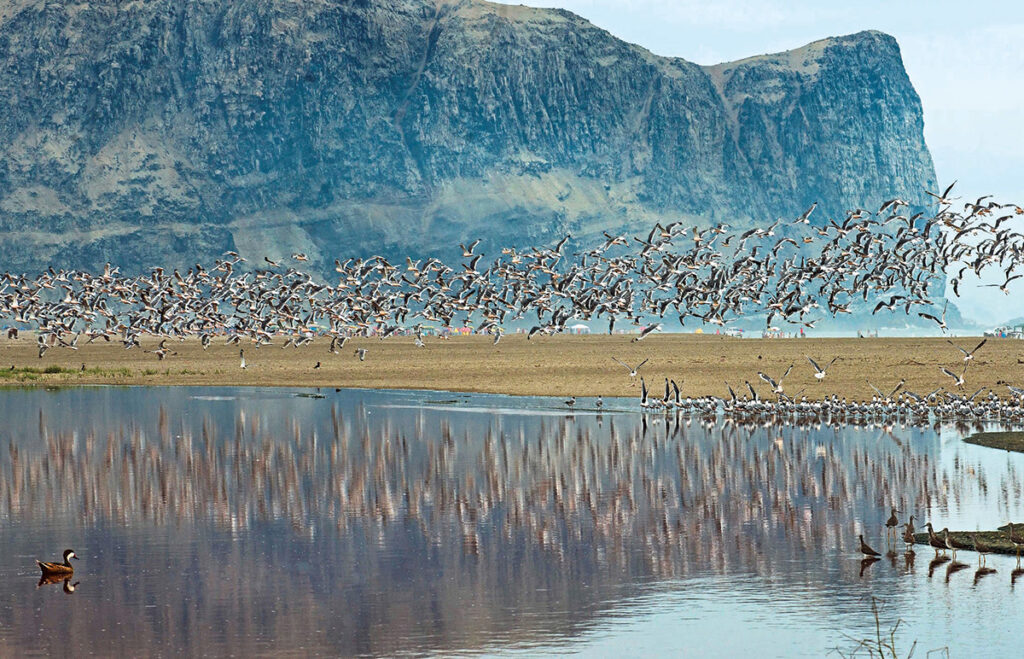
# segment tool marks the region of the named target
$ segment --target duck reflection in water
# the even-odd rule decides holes
[[[73,575],[69,574],[43,574],[38,582],[37,587],[38,588],[48,585],[52,585],[61,583],[63,592],[69,595],[74,594],[75,590],[81,581],[71,582]]]

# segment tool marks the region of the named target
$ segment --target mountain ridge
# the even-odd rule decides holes
[[[132,267],[189,265],[233,248],[254,260],[305,252],[314,268],[328,272],[334,258],[371,254],[450,255],[454,245],[482,236],[484,249],[551,242],[569,233],[590,242],[606,231],[644,231],[657,222],[726,223],[741,227],[799,214],[817,200],[821,218],[899,194],[922,207],[936,177],[924,140],[920,106],[893,38],[876,31],[826,39],[792,50],[707,67],[658,55],[623,41],[569,12],[464,1],[380,0],[300,2],[277,0],[57,4],[25,0],[0,8],[0,89],[12,110],[0,123],[0,257],[11,269],[38,269],[41,263],[94,268],[109,260]]]

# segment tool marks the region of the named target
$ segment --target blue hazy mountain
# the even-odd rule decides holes
[[[555,241],[568,233],[583,242],[609,231],[646,232],[654,222],[726,223],[740,228],[798,215],[817,200],[816,221],[898,195],[923,206],[925,189],[936,189],[934,169],[923,136],[921,106],[894,39],[878,31],[828,38],[791,51],[712,66],[657,56],[564,11],[498,5],[476,0],[428,2],[424,0],[167,0],[73,3],[18,0],[0,9],[0,257],[7,269],[37,270],[51,263],[66,267],[97,267],[110,259],[128,271],[152,265],[187,266],[234,248],[252,260],[306,252],[313,267],[329,272],[334,258],[370,254],[451,255],[456,244],[481,237],[483,250]]]

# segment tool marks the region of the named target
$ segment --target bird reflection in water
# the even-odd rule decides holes
[[[860,565],[860,569],[859,576],[863,578],[867,569],[880,560],[878,557],[873,556],[869,556],[862,559]]]
[[[451,555],[480,557],[482,569],[497,569],[513,543],[543,553],[550,565],[591,558],[595,567],[636,565],[647,576],[674,578],[707,571],[751,570],[768,575],[797,560],[808,566],[821,561],[821,548],[841,545],[842,530],[856,524],[882,529],[885,517],[864,518],[864,501],[896,500],[902,510],[950,507],[950,501],[987,497],[983,471],[944,470],[935,458],[931,431],[907,430],[908,437],[923,440],[899,444],[867,428],[839,429],[821,425],[782,425],[668,415],[664,421],[623,414],[559,417],[506,414],[482,423],[435,411],[371,415],[367,406],[336,403],[309,417],[288,412],[284,405],[272,414],[242,400],[236,407],[203,414],[184,414],[171,403],[128,426],[82,426],[38,412],[39,440],[12,441],[0,464],[0,514],[32,517],[34,501],[47,501],[54,514],[74,514],[90,524],[148,522],[169,525],[205,520],[236,535],[272,520],[287,522],[294,530],[333,528],[333,536],[348,543],[369,534],[386,543],[405,542],[403,532],[410,529]],[[890,542],[890,562],[900,562]],[[903,555],[909,569],[913,555]],[[874,561],[862,563],[863,574]]]
[[[948,584],[950,580],[951,575],[956,573],[969,567],[969,565],[959,561],[953,560],[946,568],[945,582]]]
[[[931,560],[929,564],[928,577],[931,578],[935,570],[942,565],[947,562],[951,560],[949,556],[944,555],[940,555]]]
[[[981,566],[975,571],[973,583],[976,586],[983,577],[996,573],[997,569],[984,566]]]
[[[43,574],[37,584],[37,588],[49,585],[62,584],[62,589],[64,593],[70,595],[74,593],[81,581],[71,582],[73,575],[67,574]]]

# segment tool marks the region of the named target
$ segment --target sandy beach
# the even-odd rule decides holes
[[[787,394],[802,392],[812,399],[834,394],[852,399],[869,398],[873,393],[866,380],[887,392],[905,377],[907,389],[922,394],[939,387],[955,389],[953,380],[939,371],[942,365],[959,374],[963,369],[963,355],[941,338],[748,339],[692,334],[661,334],[633,343],[630,336],[556,336],[528,339],[521,335],[505,336],[496,347],[488,336],[426,338],[426,348],[416,348],[411,337],[350,340],[340,354],[328,353],[329,339],[320,338],[301,348],[270,346],[243,345],[248,368],[240,369],[239,347],[226,345],[220,337],[205,352],[197,340],[167,343],[176,353],[163,360],[143,351],[157,348],[157,338],[143,339],[141,348],[125,349],[115,342],[79,346],[79,350],[52,348],[40,359],[32,336],[0,341],[0,384],[228,385],[429,389],[521,395],[638,396],[626,369],[611,358],[632,364],[650,360],[640,371],[653,391],[660,394],[666,377],[677,380],[685,395],[726,395],[726,380],[742,396],[747,379],[765,396],[771,392],[756,374],[761,370],[776,379],[795,364],[784,385]],[[1007,384],[1024,386],[1024,341],[992,338],[978,352],[966,373],[965,391],[988,385],[1004,396]],[[839,357],[822,382],[817,382],[806,355],[823,365],[834,357]],[[955,342],[971,350],[981,338],[957,338]],[[366,361],[359,362],[354,349],[367,347]]]

